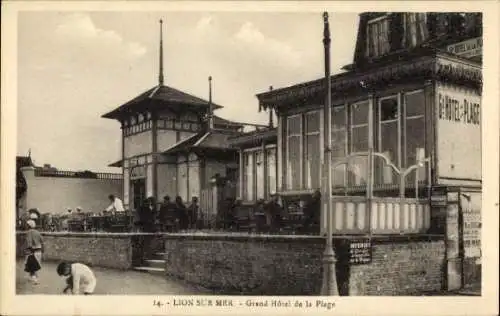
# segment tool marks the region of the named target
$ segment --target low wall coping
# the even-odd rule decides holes
[[[316,243],[325,241],[325,236],[313,235],[283,235],[261,234],[237,233],[200,232],[188,233],[150,233],[136,232],[122,233],[100,232],[40,232],[43,236],[66,237],[99,238],[126,238],[136,236],[155,236],[167,239],[208,240],[247,241],[264,242],[262,241],[279,242],[312,242]],[[351,240],[371,238],[372,242],[377,244],[384,243],[410,242],[421,241],[433,241],[444,240],[444,235],[430,234],[403,234],[399,235],[333,235],[334,240]],[[27,233],[24,231],[16,231],[17,235]]]

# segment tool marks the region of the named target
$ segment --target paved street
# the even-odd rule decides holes
[[[178,281],[168,280],[163,276],[159,274],[154,274],[132,271],[124,271],[112,269],[98,268],[93,268],[97,281],[97,286],[94,294],[129,295],[187,295],[200,294],[208,295],[211,293],[207,290],[184,284]],[[16,265],[16,288],[18,294],[61,294],[65,286],[64,279],[58,276],[56,271],[57,263],[45,262],[40,273],[40,284],[36,285],[31,282],[27,274],[23,270],[23,261],[18,261]]]

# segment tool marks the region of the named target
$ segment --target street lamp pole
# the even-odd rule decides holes
[[[326,246],[323,257],[323,274],[322,295],[329,296],[338,295],[335,264],[336,262],[335,254],[333,250],[333,244],[332,235],[333,235],[331,202],[332,188],[331,173],[330,169],[331,163],[331,91],[330,64],[330,43],[331,43],[328,17],[328,13],[324,12],[323,16],[324,22],[324,39],[323,37],[325,64],[325,77],[326,99],[324,103],[323,120],[324,144],[324,155],[322,173],[323,171],[323,192],[322,197],[324,210],[323,214],[326,214],[327,227]]]

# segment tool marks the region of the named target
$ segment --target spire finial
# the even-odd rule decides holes
[[[330,44],[330,36],[329,21],[329,17],[328,12],[324,12],[323,14],[324,24],[324,37],[323,41],[325,45],[328,44]]]
[[[209,128],[211,131],[214,127],[213,113],[212,98],[212,76],[210,76],[208,77],[209,85],[209,114],[208,118],[209,122]]]
[[[159,57],[159,84],[161,87],[164,83],[163,66],[163,37],[162,33],[163,29],[163,21],[164,20],[160,19],[160,38]]]
[[[272,128],[274,127],[273,118],[273,110],[270,106],[269,109],[269,127]],[[270,86],[269,89],[270,92],[273,91],[273,86]]]

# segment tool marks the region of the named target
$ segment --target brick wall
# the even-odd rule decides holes
[[[324,247],[324,240],[313,236],[238,236],[233,235],[219,236],[177,236],[169,235],[165,241],[167,274],[225,294],[264,295],[319,295],[322,281],[322,267],[321,260]],[[345,239],[339,238],[334,241],[337,255],[337,280],[341,295],[403,295],[436,292],[442,290],[442,271],[444,259],[444,242],[441,237],[433,238],[408,238],[396,237],[392,239],[373,240],[373,260],[370,264],[356,265],[349,265]]]
[[[314,294],[319,291],[318,285],[321,278],[321,254],[324,248],[314,239],[302,239],[291,243],[289,239],[256,237],[240,238],[234,237],[198,238],[191,236],[172,238],[168,236],[165,242],[166,250],[166,270],[168,274],[225,294],[267,295],[265,294],[282,295]]]
[[[129,234],[93,233],[42,233],[44,240],[44,249],[43,260],[56,261],[75,261],[94,266],[122,269],[127,269],[132,267],[132,252],[133,240],[138,238],[138,236]],[[22,256],[24,247],[24,233],[18,232],[16,238],[18,256]]]
[[[401,239],[397,240],[375,240],[372,252],[372,260],[371,264],[351,266],[350,271],[349,291],[350,295],[383,295],[387,296],[402,295],[411,295],[441,291],[443,287],[443,277],[445,261],[445,248],[443,240],[416,240]]]

